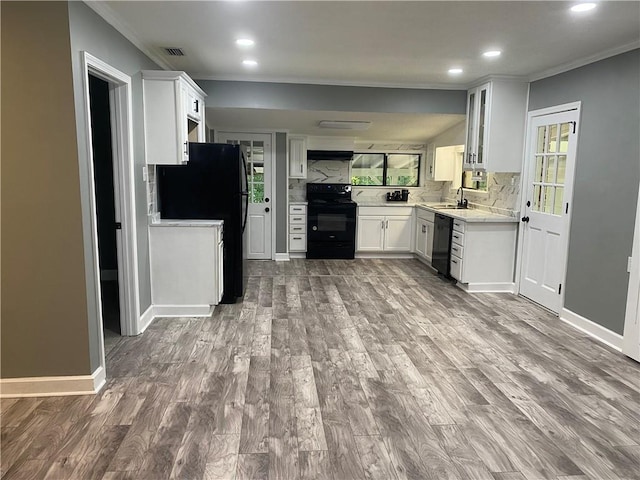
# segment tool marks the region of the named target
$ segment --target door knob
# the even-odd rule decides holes
[[[268,208],[267,206],[265,209],[265,213],[266,211],[268,213],[270,210],[269,206]]]
[[[522,222],[528,223],[530,219],[528,216],[522,217]]]

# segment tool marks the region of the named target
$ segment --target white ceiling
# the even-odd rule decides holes
[[[487,75],[504,75],[536,78],[640,46],[640,1],[599,1],[596,10],[579,14],[568,11],[576,2],[552,1],[476,1],[419,1],[398,1],[100,1],[87,3],[142,50],[165,68],[185,71],[195,79],[293,82],[298,83],[466,89],[469,84]],[[370,132],[357,132],[361,138],[417,142],[441,132],[460,119],[429,115],[409,115],[367,114],[368,118],[343,112],[321,112],[257,111],[207,108],[207,122],[210,126],[282,128],[296,133],[354,135],[348,131],[313,131],[318,120],[367,120],[375,122]],[[255,46],[244,50],[236,46],[235,39],[248,36],[256,41]],[[181,47],[186,57],[168,57],[162,47]],[[480,56],[483,51],[496,48],[504,52],[499,58],[490,60]],[[240,63],[245,57],[259,61],[257,68],[248,69]],[[446,71],[455,66],[463,68],[465,72],[455,78]]]
[[[283,110],[208,108],[206,110],[207,123],[210,128],[221,129],[240,130],[249,126],[258,126],[265,129],[275,131],[290,130],[291,133],[319,136],[345,136],[354,137],[359,140],[417,143],[424,142],[464,121],[464,115],[434,115],[418,114],[335,112],[325,111],[299,111]],[[318,127],[319,120],[362,120],[372,122],[371,128],[364,131],[323,129]]]

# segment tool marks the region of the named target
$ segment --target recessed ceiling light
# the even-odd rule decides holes
[[[448,70],[448,73],[451,74],[455,75],[458,74],[460,74],[464,71],[460,68],[452,68]]]
[[[236,40],[236,44],[239,46],[245,47],[252,46],[255,44],[255,41],[251,39],[247,38],[240,38]]]
[[[254,67],[258,65],[257,61],[248,59],[242,61],[243,65],[250,67]]]
[[[595,3],[581,3],[571,7],[570,10],[574,12],[585,12],[593,9],[597,7]]]
[[[483,53],[484,58],[485,57],[491,58],[500,56],[502,52],[499,50],[490,50]]]

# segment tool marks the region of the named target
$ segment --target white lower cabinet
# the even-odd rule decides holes
[[[157,225],[149,227],[150,243],[150,255],[152,302],[156,306],[169,306],[177,312],[183,307],[204,307],[218,304],[222,298],[223,288],[223,243],[221,222],[213,224],[202,221],[202,225]]]
[[[357,245],[356,250],[362,252],[388,252],[409,253],[412,249],[413,207],[359,207],[357,221]]]
[[[454,219],[451,248],[450,273],[464,288],[470,291],[512,291],[514,284],[515,254],[517,234],[517,223],[487,222],[470,222]]]
[[[306,204],[289,204],[289,252],[306,252],[307,247],[306,242],[307,214],[307,208]]]
[[[415,251],[418,256],[430,263],[432,259],[434,227],[435,213],[417,208],[417,220],[415,242]]]

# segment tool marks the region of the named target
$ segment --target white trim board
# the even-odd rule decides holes
[[[153,318],[164,317],[209,317],[213,314],[214,307],[207,305],[153,305]]]
[[[563,308],[560,313],[559,319],[584,333],[618,351],[621,351],[623,337],[616,333],[603,327],[600,325],[565,308]]]
[[[99,392],[106,383],[106,377],[104,368],[100,365],[92,375],[68,376],[31,377],[0,379],[0,398],[34,397],[57,396],[86,395],[95,394]]]
[[[290,259],[290,255],[287,253],[275,253],[275,261],[289,261]]]
[[[468,293],[515,293],[516,289],[516,285],[514,282],[492,283],[477,283],[465,284],[457,281],[456,286]]]

